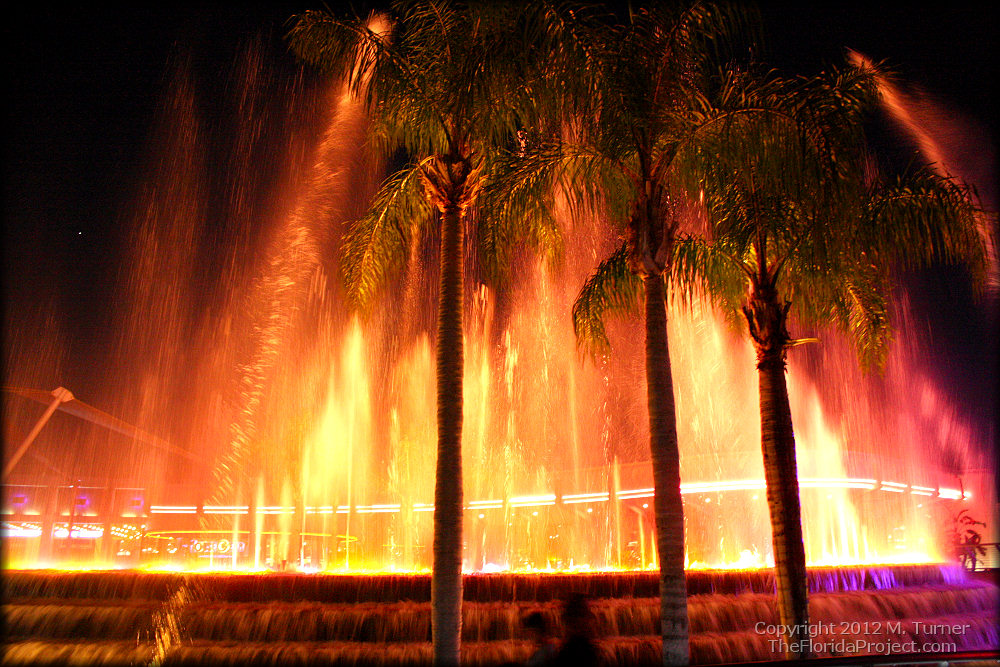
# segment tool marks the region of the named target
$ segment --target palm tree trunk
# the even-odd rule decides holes
[[[776,291],[768,287],[756,287],[746,312],[757,353],[761,423],[761,434],[768,507],[771,521],[779,620],[783,630],[783,652],[791,659],[807,658],[810,654],[806,563],[802,530],[794,435],[785,374],[785,354],[788,338],[785,324],[787,308],[780,307]]]
[[[669,354],[664,282],[660,275],[648,275],[644,278],[645,289],[647,399],[650,424],[650,445],[653,470],[656,538],[660,567],[660,610],[664,665],[686,665],[689,661],[687,600],[684,564],[684,532],[683,507],[680,486],[680,469],[675,407]]]
[[[446,667],[459,664],[460,653],[462,586],[462,540],[463,498],[461,454],[463,409],[463,343],[462,330],[463,288],[463,227],[462,212],[458,206],[447,205],[442,212],[442,235],[437,347],[437,381],[438,439],[435,496],[432,590],[433,648],[435,665]]]

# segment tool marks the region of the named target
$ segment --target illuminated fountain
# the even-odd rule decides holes
[[[428,576],[357,573],[371,570],[419,573],[430,565],[435,429],[433,322],[435,238],[419,239],[410,250],[411,262],[367,318],[347,313],[338,276],[338,244],[345,222],[362,211],[385,169],[366,149],[366,117],[339,88],[281,74],[254,51],[242,62],[234,95],[216,103],[238,122],[224,131],[201,121],[204,92],[182,68],[170,93],[146,186],[135,198],[129,245],[134,250],[122,269],[115,339],[87,389],[62,378],[68,364],[57,318],[42,311],[5,334],[6,386],[66,387],[157,438],[141,439],[57,412],[5,483],[5,569],[53,564],[185,570],[323,569],[339,575],[10,572],[6,621],[20,639],[6,658],[27,663],[66,644],[93,657],[197,660],[207,650],[222,664],[304,650],[371,653],[365,642],[401,641],[396,649],[429,659]],[[590,271],[617,243],[614,232],[595,220],[560,215],[568,253],[558,268],[519,256],[507,286],[487,287],[470,259],[467,309],[464,442],[465,488],[466,649],[494,661],[523,658],[528,648],[518,619],[539,608],[555,623],[560,596],[581,589],[596,597],[600,632],[623,664],[656,657],[656,580],[655,565],[641,326],[635,318],[610,323],[614,354],[596,361],[579,355],[570,323],[571,302]],[[920,344],[900,335],[883,378],[863,378],[847,346],[835,335],[820,331],[822,346],[792,352],[789,385],[797,434],[805,532],[816,620],[884,621],[888,614],[907,620],[892,636],[908,641],[920,635],[913,623],[943,618],[969,625],[962,648],[995,645],[996,587],[966,580],[955,565],[884,565],[948,560],[942,535],[958,510],[988,517],[992,479],[987,440],[923,370]],[[769,526],[764,498],[754,357],[751,347],[706,305],[673,309],[670,334],[681,446],[694,658],[701,662],[759,659],[772,655],[754,624],[774,622]],[[20,441],[43,409],[21,395],[4,394],[5,442]]]
[[[115,509],[122,541],[106,540],[100,551],[124,562],[215,569],[275,568],[420,570],[429,566],[435,421],[433,344],[434,237],[415,240],[409,265],[365,319],[347,312],[338,276],[338,246],[345,222],[362,211],[385,169],[366,149],[366,116],[340,88],[285,76],[253,52],[242,61],[237,94],[218,103],[237,121],[224,131],[200,121],[203,91],[182,67],[169,95],[147,184],[136,198],[130,236],[133,253],[122,268],[117,337],[109,346],[111,384],[90,389],[89,400],[171,444],[156,448],[68,422],[54,423],[12,476],[5,511],[22,519],[56,511],[56,530],[72,531],[81,493],[94,534],[105,532],[102,506],[122,505],[112,489],[137,489],[131,510]],[[650,568],[655,566],[640,321],[615,321],[610,330],[614,352],[603,360],[586,359],[577,351],[570,322],[571,302],[594,265],[616,244],[614,232],[596,220],[560,215],[568,251],[560,267],[518,256],[510,285],[487,287],[470,252],[467,314],[464,439],[467,570]],[[918,344],[896,343],[884,378],[861,377],[848,349],[835,334],[821,332],[819,350],[792,352],[789,383],[797,435],[807,551],[811,564],[929,561],[945,558],[939,539],[949,517],[965,507],[990,507],[989,482],[970,488],[963,472],[988,467],[984,441],[922,372]],[[764,500],[756,384],[751,346],[705,304],[673,309],[671,335],[690,567],[758,567],[770,564],[770,532]],[[31,335],[16,331],[7,349],[10,386],[54,385],[59,364],[22,363],[31,355],[57,356],[24,342]],[[4,401],[12,434],[37,411],[33,403]],[[72,470],[49,465],[61,441],[73,441]],[[38,548],[10,552],[18,564],[29,565]],[[38,526],[18,524],[29,543]],[[66,487],[56,499],[42,498],[55,486]]]

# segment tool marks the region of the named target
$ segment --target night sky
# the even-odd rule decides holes
[[[114,292],[130,202],[140,184],[156,111],[178,55],[191,54],[204,75],[224,83],[239,48],[259,33],[269,41],[275,58],[296,67],[281,40],[288,17],[319,3],[262,3],[243,6],[209,2],[157,8],[118,7],[42,9],[5,16],[4,37],[7,83],[4,98],[4,334],[7,338],[31,304],[52,304],[72,345],[80,383],[108,341],[108,302]],[[949,2],[932,9],[915,9],[911,3],[850,2],[834,3],[763,3],[768,60],[786,72],[811,73],[828,63],[842,63],[846,46],[889,63],[903,80],[922,87],[949,108],[995,136],[996,8],[989,2]],[[943,376],[970,409],[992,420],[995,396],[995,320],[985,315],[990,306],[974,304],[957,272],[938,272],[910,278],[918,315],[927,321],[928,335]],[[995,183],[978,182],[979,192],[995,206]],[[975,140],[990,164],[994,149],[981,135]],[[71,389],[86,402],[87,386],[79,384]]]

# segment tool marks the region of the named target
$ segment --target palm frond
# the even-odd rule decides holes
[[[975,192],[955,179],[940,175],[928,167],[916,167],[897,177],[876,183],[870,193],[860,230],[863,240],[886,262],[897,263],[906,268],[924,267],[936,262],[965,264],[979,284],[986,276],[988,251],[994,241],[989,234],[986,214],[978,204]]]
[[[619,248],[600,264],[595,272],[585,283],[574,303],[572,313],[574,330],[578,344],[582,350],[597,357],[611,349],[604,322],[606,316],[637,312],[640,306],[643,287],[641,278],[629,269],[629,251],[626,244],[622,244]]]
[[[308,10],[293,18],[293,24],[286,37],[290,47],[302,60],[336,77],[347,77],[353,92],[360,95],[364,93],[368,81],[377,67],[391,69],[396,78],[412,81],[408,65],[393,48],[386,18],[372,16],[366,19],[356,15],[347,19],[342,19],[328,12],[319,10]]]
[[[721,307],[724,312],[738,312],[745,298],[747,281],[751,270],[727,243],[725,236],[715,244],[694,236],[684,236],[675,240],[670,276],[670,294],[682,303],[688,305],[701,296],[707,296],[712,303]]]
[[[352,95],[363,100],[374,118],[377,131],[389,136],[388,143],[401,143],[408,147],[440,146],[447,143],[442,139],[446,124],[429,70],[434,63],[413,58],[414,38],[399,22],[393,23],[384,15],[342,18],[325,11],[309,10],[295,17],[287,38],[291,49],[304,61],[337,78],[345,77]],[[414,127],[423,128],[420,134],[409,130]]]
[[[592,115],[595,102],[599,101],[603,77],[599,65],[610,60],[607,56],[608,51],[615,48],[616,28],[612,17],[596,3],[575,3],[542,1],[527,3],[522,14],[529,37],[527,41],[536,53],[546,54],[541,67],[532,72],[528,82],[531,86],[538,116],[535,120],[542,130],[558,132],[566,122],[577,122]]]
[[[983,244],[976,232],[974,196],[962,185],[925,168],[888,180],[870,172],[864,151],[863,122],[877,97],[875,68],[867,66],[828,71],[811,78],[784,79],[775,73],[734,70],[721,77],[717,88],[697,100],[688,133],[677,146],[671,172],[691,196],[702,197],[714,240],[710,245],[690,238],[676,243],[674,276],[702,285],[715,301],[731,309],[739,293],[723,275],[718,275],[710,251],[720,252],[744,272],[744,284],[763,279],[776,285],[798,320],[832,323],[848,333],[863,365],[878,368],[884,361],[890,334],[888,309],[889,271],[893,265],[924,266],[934,261],[967,262],[976,268],[984,264]],[[683,279],[673,289],[683,289]]]
[[[752,8],[736,3],[722,3],[702,0],[688,3],[659,3],[640,10],[632,22],[641,48],[645,43],[646,52],[657,62],[651,99],[661,101],[651,103],[658,111],[668,111],[686,106],[688,93],[700,88],[704,83],[702,79],[717,64],[727,62],[734,49],[745,43],[745,38],[752,36],[756,15]]]
[[[532,175],[523,170],[513,174],[522,181],[499,180],[498,149],[509,146],[517,131],[534,123],[548,108],[546,100],[557,98],[548,86],[569,69],[568,55],[587,45],[588,33],[569,19],[573,6],[538,0],[519,6],[487,2],[466,4],[439,0],[398,0],[392,3],[388,16],[339,18],[327,12],[307,12],[296,18],[288,39],[298,56],[337,76],[347,76],[353,93],[364,97],[370,117],[369,145],[380,153],[412,160],[456,160],[475,165],[476,182],[468,190],[480,194],[470,201],[469,220],[474,220],[481,264],[496,275],[517,247],[524,246],[558,257],[561,244],[557,226],[545,204],[544,174]],[[400,172],[388,180],[365,217],[352,226],[345,243],[345,277],[352,303],[366,305],[389,273],[404,259],[403,252],[413,225],[424,220],[431,211],[422,197],[418,174],[412,169]],[[515,183],[507,191],[498,189],[505,183]],[[557,67],[546,56],[556,54]]]
[[[864,368],[883,369],[887,357],[891,336],[888,305],[886,300],[887,286],[866,279],[852,280],[847,283],[847,291],[849,295],[848,331],[858,357]]]
[[[746,192],[772,190],[798,202],[821,199],[827,203],[845,199],[843,188],[854,186],[851,176],[863,161],[861,127],[862,115],[871,108],[874,100],[874,76],[867,70],[857,68],[828,72],[815,77],[787,79],[772,71],[763,72],[751,67],[733,68],[720,77],[715,90],[691,99],[694,103],[690,129],[678,145],[675,172],[688,190],[724,191],[733,187],[733,178],[742,180]]]
[[[367,213],[360,219],[349,226],[343,247],[342,269],[348,299],[355,308],[367,311],[379,289],[393,273],[400,269],[407,256],[407,248],[414,231],[430,217],[431,209],[423,195],[420,179],[420,165],[414,165],[391,176],[381,187]]]
[[[527,248],[554,264],[561,260],[563,249],[562,233],[552,211],[551,190],[545,176],[528,170],[508,153],[493,153],[488,156],[484,186],[477,199],[475,221],[480,263],[489,279],[499,282],[508,279],[514,253],[520,248]]]
[[[818,323],[831,326],[845,333],[863,368],[871,370],[881,370],[884,366],[892,336],[889,302],[891,291],[890,273],[873,263],[870,256],[864,254],[849,257],[845,255],[838,263],[809,264],[799,261],[788,279],[782,281],[782,295],[792,303],[791,314],[800,323]]]
[[[535,200],[558,193],[564,196],[572,216],[601,208],[614,220],[623,220],[631,211],[631,204],[638,181],[628,165],[583,143],[575,143],[558,140],[552,140],[527,146],[523,151],[498,155],[494,175],[495,185],[491,189],[490,204],[492,208],[502,210],[518,206],[520,202]]]

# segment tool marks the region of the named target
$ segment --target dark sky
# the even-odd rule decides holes
[[[155,113],[170,76],[172,59],[180,52],[193,53],[199,68],[222,83],[240,45],[259,32],[271,38],[276,56],[292,61],[281,45],[282,21],[314,3],[262,3],[242,5],[208,2],[138,8],[113,5],[19,12],[5,17],[4,40],[7,84],[4,97],[4,334],[8,337],[26,303],[54,300],[63,321],[93,334],[107,324],[104,306],[114,288],[126,209],[137,189]],[[906,81],[918,84],[958,112],[986,124],[995,136],[996,27],[998,11],[988,2],[926,3],[848,2],[765,2],[762,7],[769,60],[786,71],[809,73],[828,63],[842,63],[845,46],[890,63]],[[961,281],[924,276],[914,279],[921,307],[950,372],[958,378],[996,363],[988,321],[962,290]],[[92,335],[91,347],[103,345],[100,336]],[[991,183],[978,185],[982,191],[996,191]],[[975,392],[974,382],[962,391]]]

